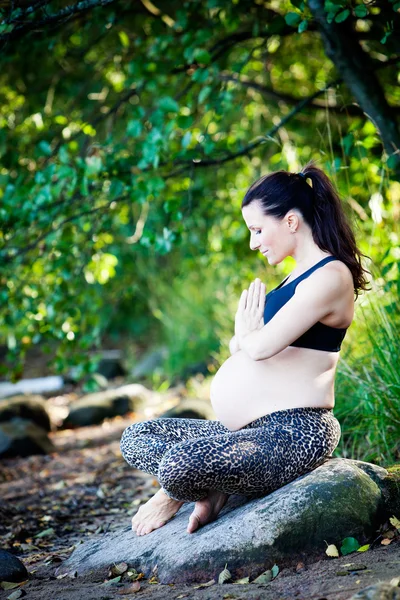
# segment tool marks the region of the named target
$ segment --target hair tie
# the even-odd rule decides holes
[[[306,179],[306,177],[307,177],[304,173],[300,172],[296,174],[302,177],[302,178]]]

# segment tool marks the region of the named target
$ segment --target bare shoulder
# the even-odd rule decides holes
[[[339,306],[349,305],[353,303],[354,286],[352,274],[350,270],[346,264],[339,260],[329,262],[312,272],[310,276],[301,281],[297,287],[299,294],[305,297],[311,294],[317,302],[325,303],[332,311]]]
[[[336,284],[342,289],[349,289],[353,290],[354,286],[353,277],[351,272],[349,268],[343,261],[339,260],[335,260],[328,263],[319,271],[325,271],[326,274],[335,278]]]

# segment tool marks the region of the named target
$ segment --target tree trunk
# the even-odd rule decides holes
[[[395,170],[400,176],[400,133],[395,114],[385,98],[382,88],[374,70],[374,66],[370,56],[364,51],[358,41],[357,36],[351,25],[351,17],[341,23],[332,22],[328,23],[323,0],[309,0],[308,5],[318,25],[327,55],[332,61],[348,87],[364,112],[368,116],[378,129],[386,152],[390,155],[396,152],[397,164]]]

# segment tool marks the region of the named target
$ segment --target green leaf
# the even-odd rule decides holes
[[[191,131],[187,131],[183,137],[181,143],[181,145],[183,148],[187,148],[190,143],[192,134]]]
[[[399,165],[400,159],[399,155],[393,154],[387,159],[387,165],[390,169],[394,169],[395,168]]]
[[[137,120],[130,120],[127,125],[127,129],[126,131],[128,136],[134,137],[138,137],[142,131],[143,127],[141,122]]]
[[[344,9],[346,10],[341,11],[336,15],[334,20],[339,23],[345,21],[348,17],[350,14],[350,10],[348,9]]]
[[[178,112],[179,110],[179,106],[178,104],[173,98],[169,97],[164,97],[159,100],[158,105],[158,106],[162,111],[167,112]]]
[[[284,17],[287,24],[287,25],[292,26],[297,26],[301,20],[301,16],[297,13],[293,12],[288,12]]]
[[[124,31],[119,31],[118,33],[121,43],[124,46],[122,47],[128,48],[130,43],[129,38],[126,32]]]
[[[359,542],[354,538],[352,537],[348,537],[343,540],[342,545],[340,549],[342,555],[346,555],[352,552],[353,552],[357,551],[360,546]]]
[[[307,30],[308,26],[308,22],[307,19],[305,19],[301,21],[298,28],[298,32],[301,33],[306,30]]]
[[[201,103],[205,102],[204,101],[209,95],[212,89],[211,86],[206,86],[200,90],[198,97],[199,102]]]
[[[52,152],[50,144],[47,141],[43,140],[39,142],[38,147],[45,155],[50,156]]]
[[[193,55],[193,60],[194,60],[200,64],[204,64],[206,65],[210,64],[211,60],[211,56],[207,50],[198,48],[194,50]]]
[[[291,4],[300,10],[304,10],[304,1],[302,0],[290,0]]]
[[[368,11],[367,7],[363,4],[355,7],[354,12],[355,16],[362,18],[368,15]]]

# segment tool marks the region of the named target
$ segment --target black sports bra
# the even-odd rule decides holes
[[[333,352],[339,351],[343,340],[346,334],[347,328],[339,328],[328,326],[318,321],[314,325],[298,338],[289,345]],[[302,274],[286,285],[283,285],[290,276],[286,277],[284,281],[266,295],[266,301],[264,311],[264,324],[268,323],[272,318],[293,295],[298,283],[307,277],[318,268],[333,260],[340,260],[333,256],[328,256],[317,263]]]

